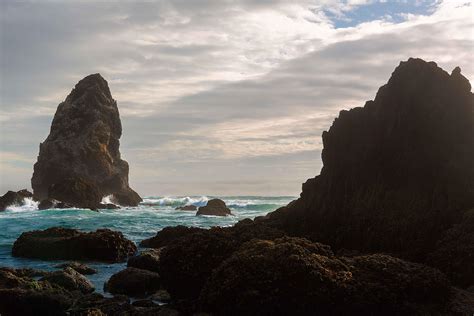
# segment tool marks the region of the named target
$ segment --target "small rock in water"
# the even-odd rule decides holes
[[[196,211],[197,209],[198,208],[194,205],[184,205],[186,206],[176,207],[175,210],[190,211]]]
[[[196,215],[205,215],[224,216],[230,215],[232,214],[230,209],[226,206],[225,202],[219,199],[212,199],[210,200],[209,200],[206,206],[200,207]]]
[[[127,267],[133,267],[150,271],[155,272],[159,272],[159,259],[160,249],[152,249],[141,252],[138,256],[128,258]]]

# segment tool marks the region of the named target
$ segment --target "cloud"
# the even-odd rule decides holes
[[[28,161],[35,161],[39,143],[45,139],[56,108],[79,79],[90,73],[100,72],[108,81],[121,113],[124,132],[122,139],[122,155],[131,164],[131,182],[142,194],[283,194],[298,194],[302,181],[320,172],[321,132],[329,127],[339,110],[363,105],[365,101],[374,97],[378,87],[385,83],[396,65],[412,56],[436,61],[448,71],[459,64],[468,78],[474,77],[472,3],[468,1],[437,3],[432,12],[407,14],[400,20],[377,16],[347,27],[339,28],[327,12],[353,13],[378,3],[355,3],[332,1],[265,1],[236,0],[232,1],[84,2],[2,2],[0,21],[1,30],[0,143],[2,151],[19,155]],[[14,156],[2,154],[2,190],[27,186],[33,169],[23,165],[21,170],[13,169]]]

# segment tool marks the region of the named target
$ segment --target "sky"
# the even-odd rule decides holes
[[[386,83],[398,63],[412,56],[434,61],[449,73],[457,65],[468,79],[474,79],[474,0],[437,1],[327,0],[214,0],[110,1],[20,1],[2,0],[0,4],[0,193],[30,187],[30,181],[40,144],[47,136],[56,109],[79,80],[89,74],[99,72],[108,81],[113,97],[117,100],[123,127],[121,142],[122,158],[130,163],[130,186],[142,195],[299,195],[303,181],[319,174],[321,167],[322,131],[328,130],[340,110],[356,107],[375,97],[378,87]]]

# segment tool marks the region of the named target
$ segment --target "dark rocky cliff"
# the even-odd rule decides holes
[[[338,248],[346,248],[372,252],[381,251],[394,253],[413,260],[423,261],[428,253],[435,251],[447,231],[455,224],[461,221],[467,210],[474,207],[474,100],[469,81],[461,75],[458,67],[450,75],[432,62],[426,62],[420,59],[410,59],[396,68],[387,84],[381,87],[373,101],[368,101],[364,107],[341,112],[329,130],[323,133],[323,145],[322,158],[324,165],[319,176],[308,180],[303,186],[303,190],[299,199],[269,215],[280,226],[292,234],[307,236]]]
[[[38,160],[34,166],[32,182],[35,198],[42,200],[48,198],[55,198],[78,206],[93,207],[100,202],[102,196],[113,194],[115,198],[115,202],[122,205],[137,205],[141,200],[138,194],[129,187],[128,180],[129,167],[127,162],[121,159],[119,148],[122,128],[116,101],[112,97],[107,82],[100,74],[94,74],[86,77],[79,82],[65,100],[58,107],[53,120],[49,136],[40,146]],[[84,194],[84,187],[92,194]],[[87,196],[91,197],[89,202]]]

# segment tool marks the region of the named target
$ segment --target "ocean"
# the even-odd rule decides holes
[[[45,229],[51,227],[58,226],[77,229],[84,231],[93,231],[100,228],[107,228],[120,231],[128,238],[138,244],[142,240],[153,236],[164,227],[181,225],[208,228],[214,226],[230,226],[245,218],[253,218],[267,213],[287,204],[297,198],[292,196],[267,197],[261,196],[201,196],[179,197],[153,197],[145,197],[142,204],[137,207],[124,208],[113,210],[102,210],[98,212],[81,209],[62,209],[38,210],[37,203],[27,198],[26,205],[19,207],[11,207],[0,213],[0,266],[5,266],[17,268],[32,268],[50,271],[55,270],[54,266],[67,261],[47,261],[12,257],[11,250],[14,242],[22,232]],[[228,207],[232,210],[233,216],[220,217],[216,216],[195,216],[196,211],[186,211],[174,210],[179,206],[189,205],[204,206],[210,198],[219,198],[225,201]],[[109,279],[111,275],[125,268],[127,263],[115,263],[85,262],[90,266],[98,270],[97,274],[86,276],[95,286],[97,292],[103,293],[103,283]],[[103,202],[108,202],[106,197]]]

